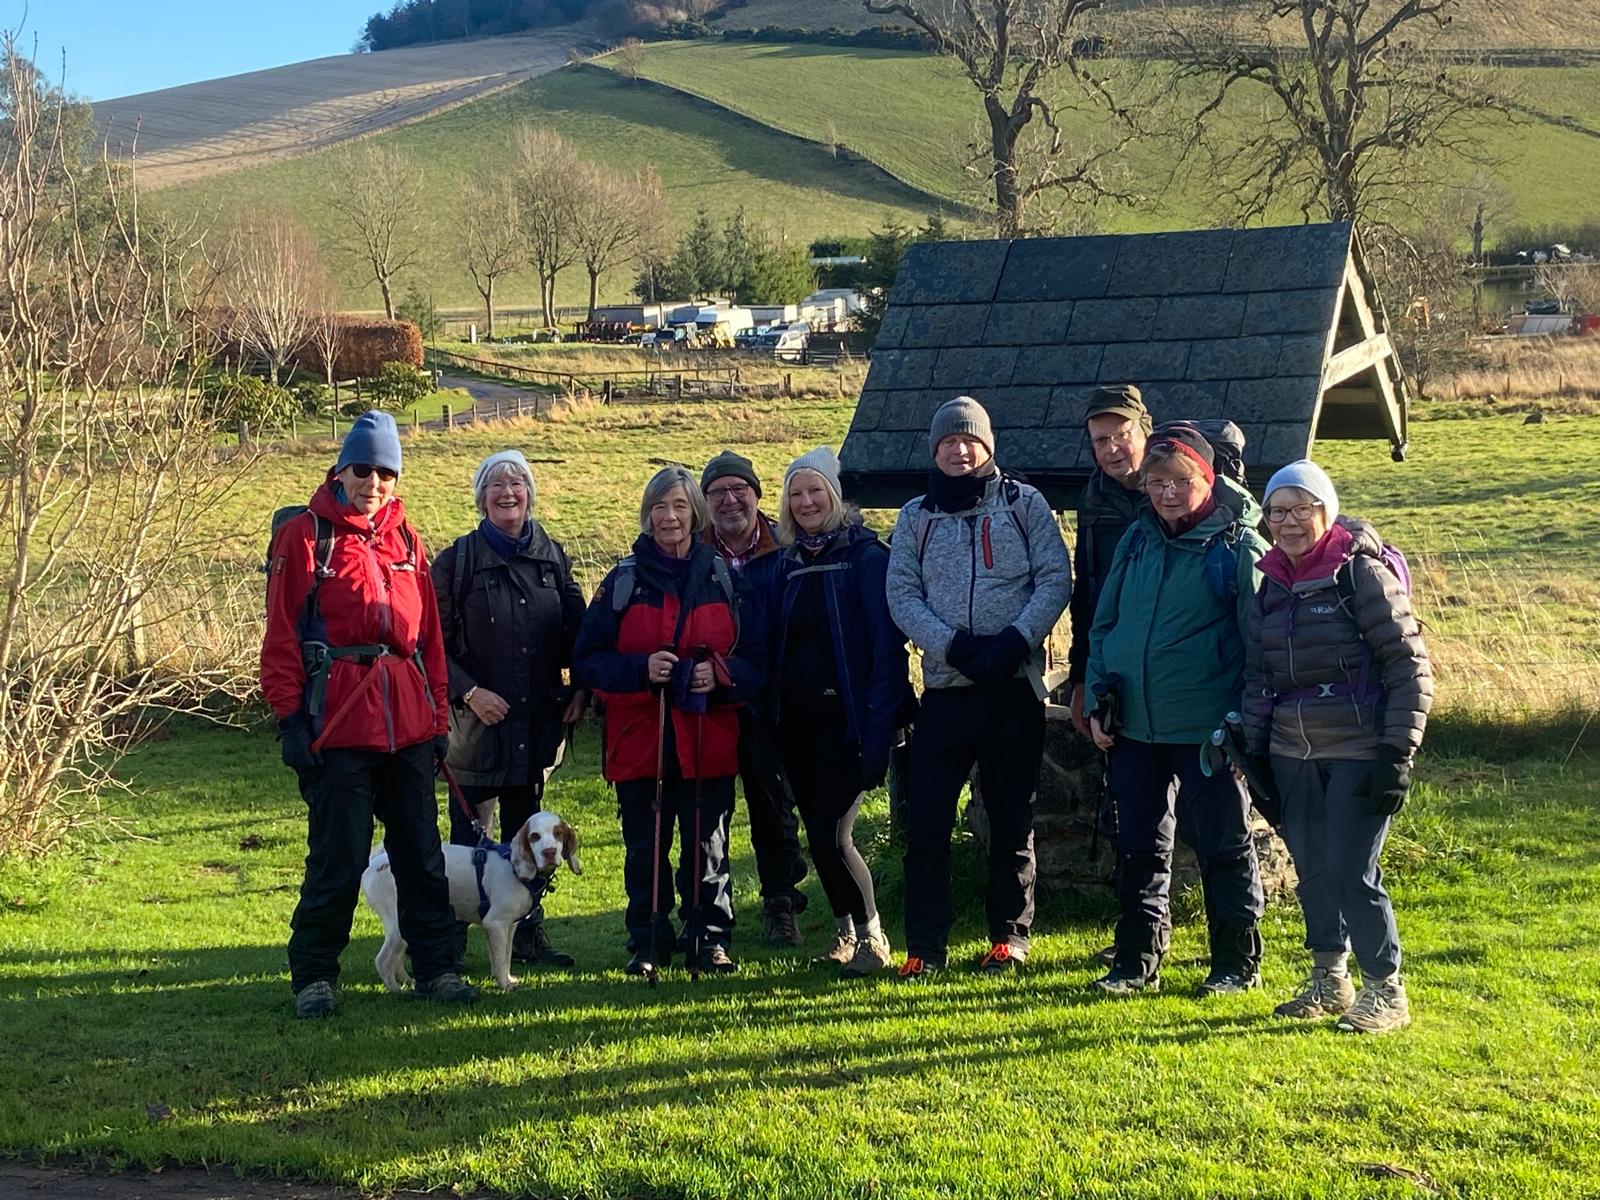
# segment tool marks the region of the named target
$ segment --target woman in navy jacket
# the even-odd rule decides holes
[[[796,460],[786,471],[778,520],[783,552],[757,561],[753,586],[767,598],[769,630],[769,718],[775,721],[783,766],[803,818],[813,862],[837,922],[837,933],[824,958],[843,964],[845,975],[865,975],[889,965],[891,950],[878,916],[871,875],[853,841],[853,826],[865,791],[884,782],[893,739],[912,706],[905,639],[890,617],[884,589],[889,550],[841,500],[838,458],[824,446]]]

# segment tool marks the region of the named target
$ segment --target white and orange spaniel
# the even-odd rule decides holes
[[[482,924],[487,936],[491,970],[498,986],[508,992],[520,982],[509,973],[513,928],[532,911],[536,894],[564,861],[574,875],[581,874],[577,832],[554,812],[539,812],[530,817],[511,839],[508,857],[489,851],[484,862],[481,887],[489,908],[480,915],[480,892],[473,847],[450,845],[443,846],[452,909],[457,920]],[[399,930],[396,890],[387,852],[380,846],[372,855],[361,881],[361,891],[382,925],[386,937],[374,961],[377,973],[391,992],[403,991],[410,982],[403,967],[407,946]]]

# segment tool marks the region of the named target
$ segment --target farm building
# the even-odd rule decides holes
[[[1157,420],[1229,417],[1247,434],[1246,461],[1252,483],[1259,488],[1277,467],[1309,454],[1317,438],[1384,440],[1401,459],[1408,433],[1405,384],[1350,225],[1343,224],[1005,241],[922,243],[909,247],[894,282],[867,378],[841,454],[847,495],[868,507],[895,507],[925,489],[930,416],[941,403],[962,392],[978,398],[992,415],[1001,465],[1024,474],[1061,510],[1072,507],[1094,464],[1083,426],[1086,400],[1101,383],[1138,383]]]

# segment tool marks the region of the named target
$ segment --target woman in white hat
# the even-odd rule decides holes
[[[467,801],[475,807],[498,800],[501,840],[509,840],[529,817],[540,810],[547,769],[556,762],[566,728],[581,718],[587,698],[562,684],[585,605],[565,551],[532,516],[537,490],[524,455],[512,448],[488,456],[477,468],[472,486],[480,523],[440,553],[432,566],[449,672],[450,726],[448,764]],[[512,957],[521,962],[568,967],[574,959],[552,947],[543,927],[543,908],[538,905],[514,933]],[[473,846],[478,840],[458,802],[449,804],[452,843]]]

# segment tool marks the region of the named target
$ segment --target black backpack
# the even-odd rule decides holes
[[[1224,476],[1243,487],[1246,483],[1246,472],[1244,458],[1246,439],[1241,429],[1232,420],[1220,419],[1178,420],[1167,422],[1155,430],[1152,437],[1157,437],[1176,428],[1186,429],[1197,433],[1211,445],[1214,456],[1214,470],[1217,475]]]

